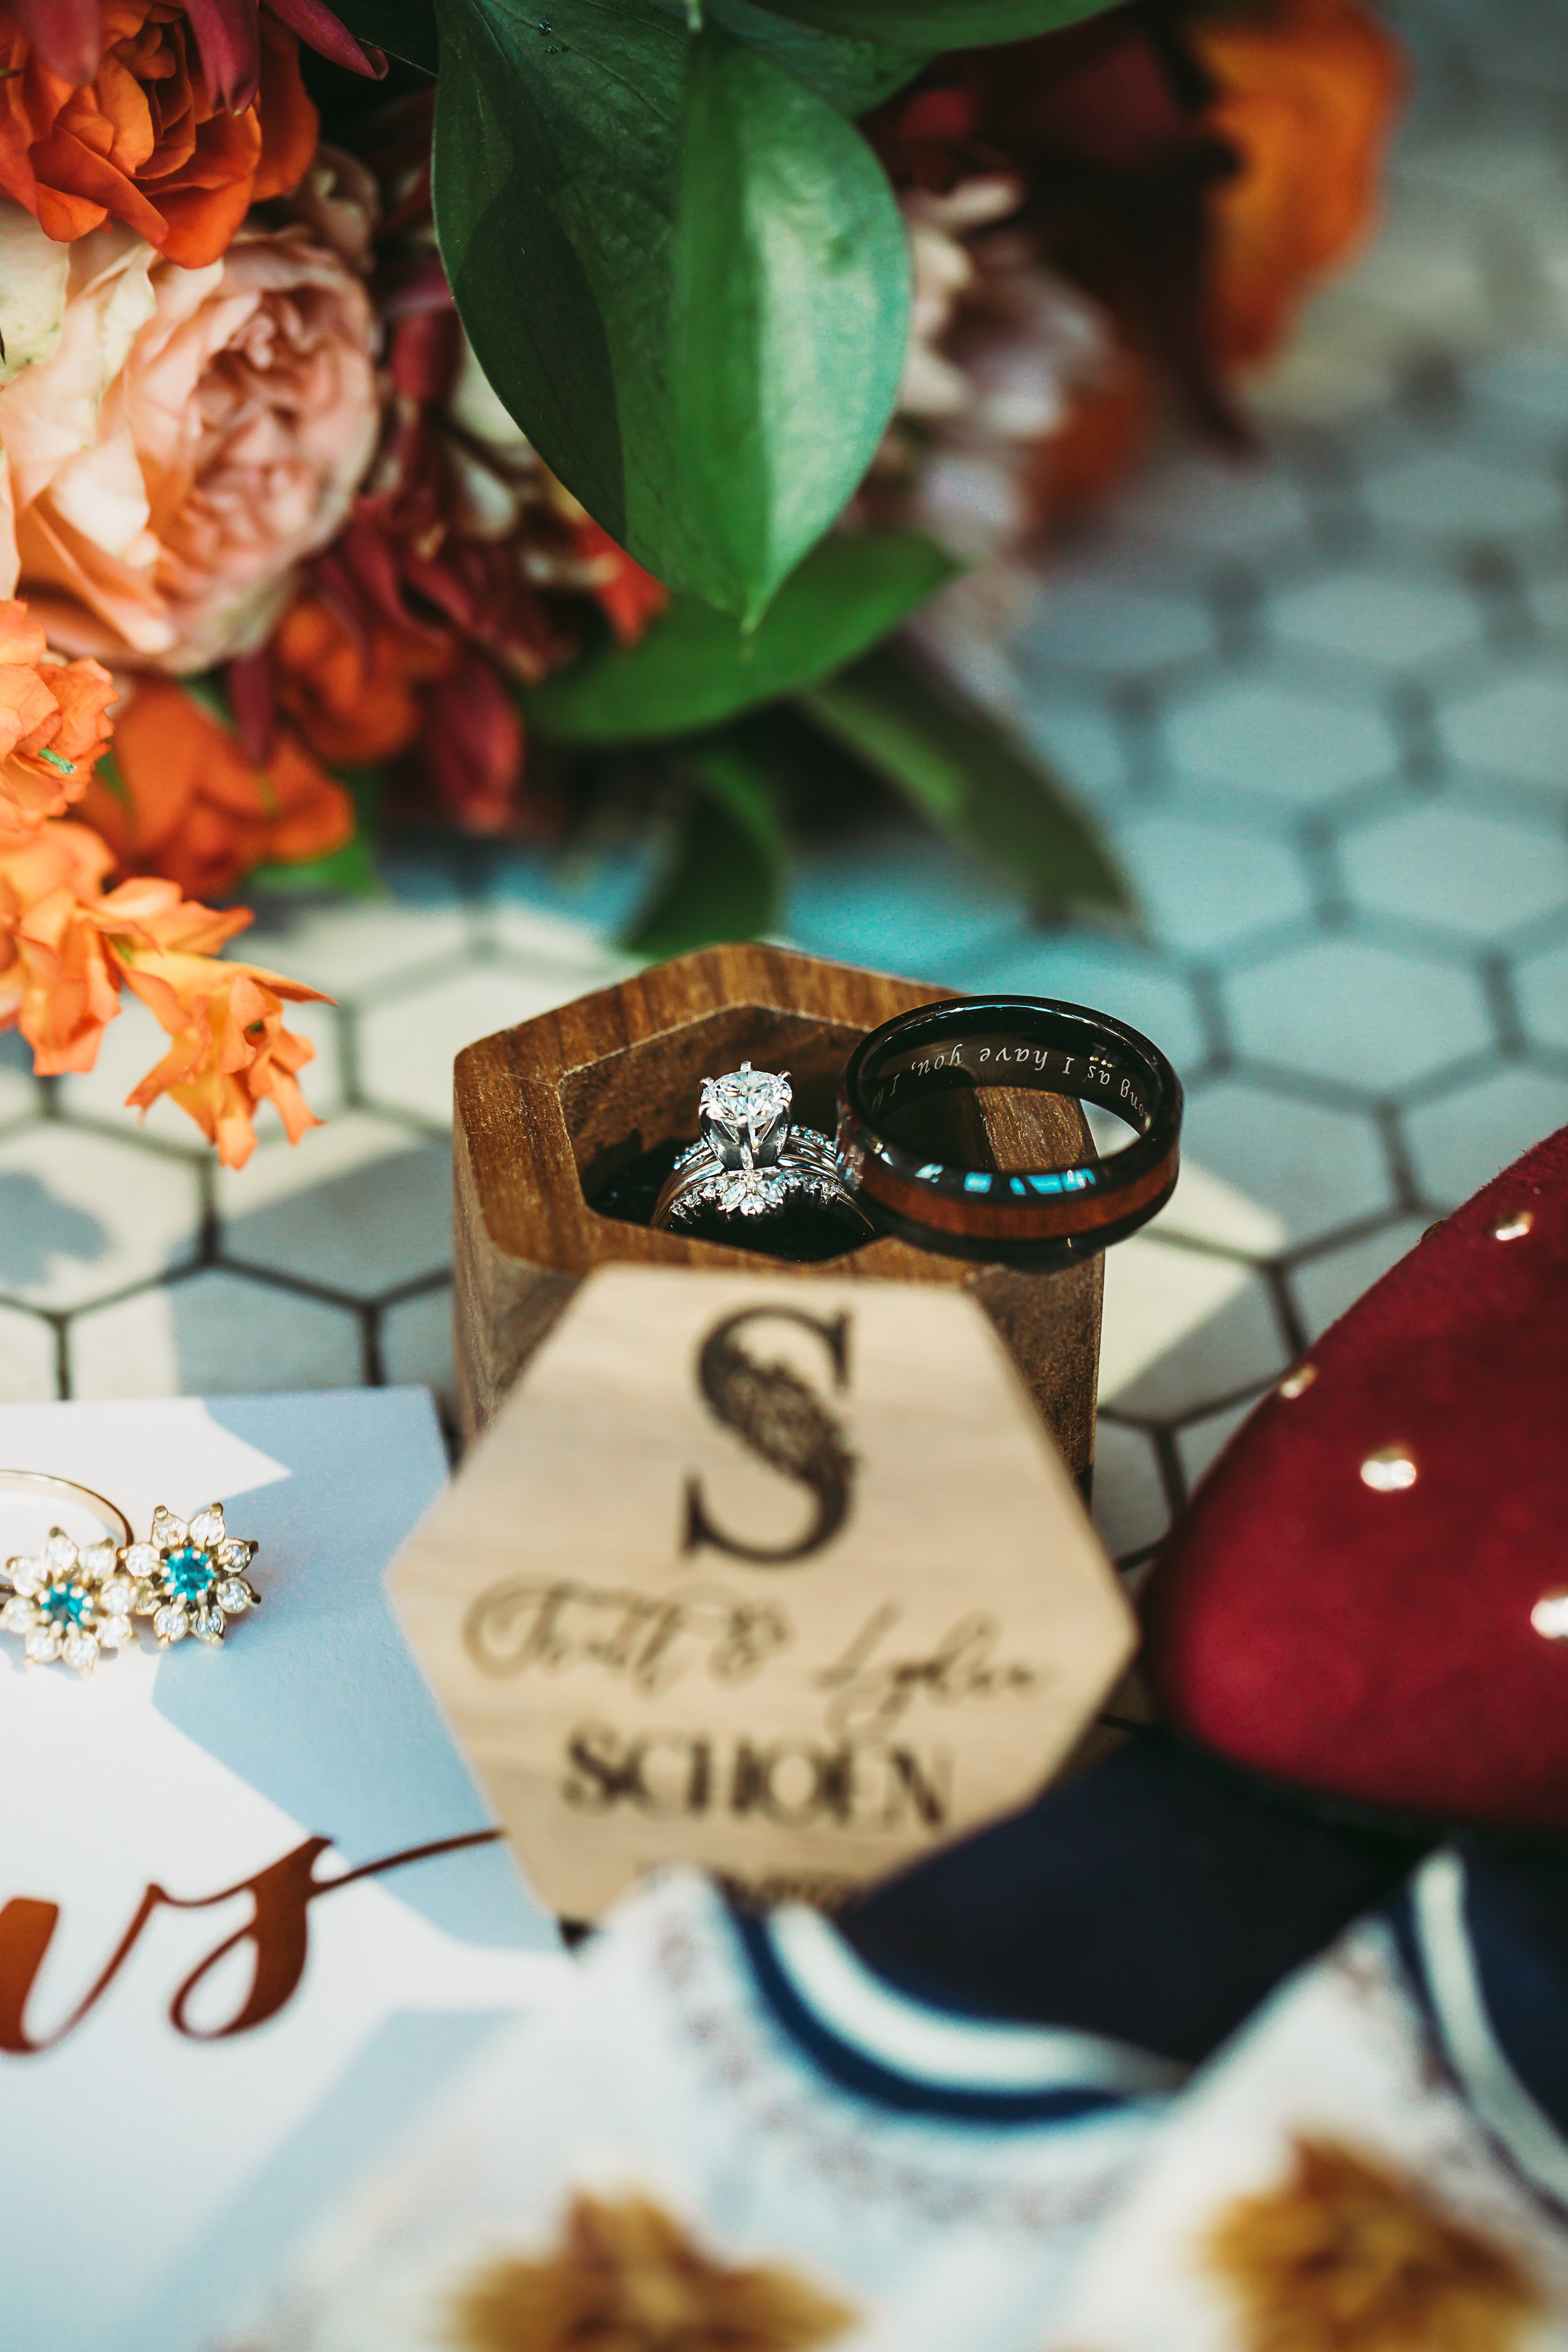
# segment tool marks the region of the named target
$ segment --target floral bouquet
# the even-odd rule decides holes
[[[482,835],[561,835],[607,792],[663,810],[672,854],[629,944],[657,953],[775,923],[791,821],[826,796],[889,785],[1047,905],[1125,908],[1115,866],[1058,782],[943,665],[941,615],[970,604],[993,624],[1051,531],[1116,483],[1173,400],[1224,444],[1246,446],[1235,380],[1278,346],[1302,289],[1352,247],[1368,216],[1402,76],[1396,51],[1360,0],[552,0],[548,20],[506,0],[0,0],[0,1025],[17,1024],[41,1074],[87,1069],[127,987],[151,1007],[172,1042],[131,1103],[168,1093],[238,1165],[268,1097],[294,1139],[312,1122],[295,1081],[310,1048],[283,1026],[283,1005],[313,993],[220,951],[250,918],[224,901],[242,885],[365,887],[380,825],[421,814]]]

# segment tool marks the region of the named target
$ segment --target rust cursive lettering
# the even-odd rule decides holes
[[[172,1997],[170,2022],[187,2040],[216,2042],[254,2030],[279,2013],[300,1984],[309,1956],[309,1911],[313,1903],[356,1881],[499,1839],[499,1830],[466,1833],[395,1853],[330,1877],[319,1878],[314,1866],[332,1843],[317,1835],[248,1878],[203,1896],[178,1896],[150,1884],[113,1951],[81,1999],[52,2032],[35,2037],[27,2029],[26,2011],[60,1916],[59,1905],[33,1897],[16,1896],[0,1908],[0,2053],[26,2057],[56,2049],[83,2023],[112,1985],[158,1909],[205,1910],[248,1895],[251,1916],[198,1964]],[[189,2006],[199,1986],[231,1952],[246,1944],[252,1948],[252,1969],[247,1994],[232,2016],[216,2027],[200,2028],[189,2021]]]

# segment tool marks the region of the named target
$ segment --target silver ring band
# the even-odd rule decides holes
[[[745,1062],[739,1071],[702,1082],[699,1139],[680,1155],[660,1190],[649,1223],[658,1229],[683,1223],[704,1207],[726,1215],[756,1216],[782,1210],[792,1197],[804,1196],[835,1205],[856,1207],[840,1174],[834,1146],[824,1133],[791,1123],[792,1093],[786,1075],[757,1071]]]
[[[127,1517],[105,1497],[78,1482],[49,1474],[24,1470],[0,1469],[0,1490],[26,1492],[71,1500],[87,1507],[111,1535],[118,1528],[117,1543],[124,1547],[132,1541],[132,1530]]]

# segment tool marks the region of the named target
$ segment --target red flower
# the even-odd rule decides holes
[[[258,0],[185,0],[184,12],[197,43],[207,89],[224,110],[242,113],[255,101],[261,68]],[[101,0],[11,0],[11,11],[45,70],[73,86],[92,82],[98,73],[109,38]],[[359,44],[321,0],[268,0],[269,11],[315,50],[351,70],[378,78],[387,69],[382,53]]]

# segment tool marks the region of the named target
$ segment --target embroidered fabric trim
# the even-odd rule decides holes
[[[1474,2112],[1524,2174],[1559,2204],[1568,2205],[1568,2146],[1521,2080],[1494,2035],[1466,1923],[1466,1874],[1461,1859],[1446,1850],[1429,1858],[1417,1873],[1411,1892],[1411,1912],[1433,2011],[1443,2043]]]
[[[1184,2068],[1100,2035],[946,2014],[901,1994],[875,1976],[817,1912],[792,1904],[774,1912],[765,1926],[774,1956],[802,2003],[831,2032],[883,2065],[946,2090],[1026,2093],[1088,2089],[1130,2097],[1170,2093],[1184,2080]]]

